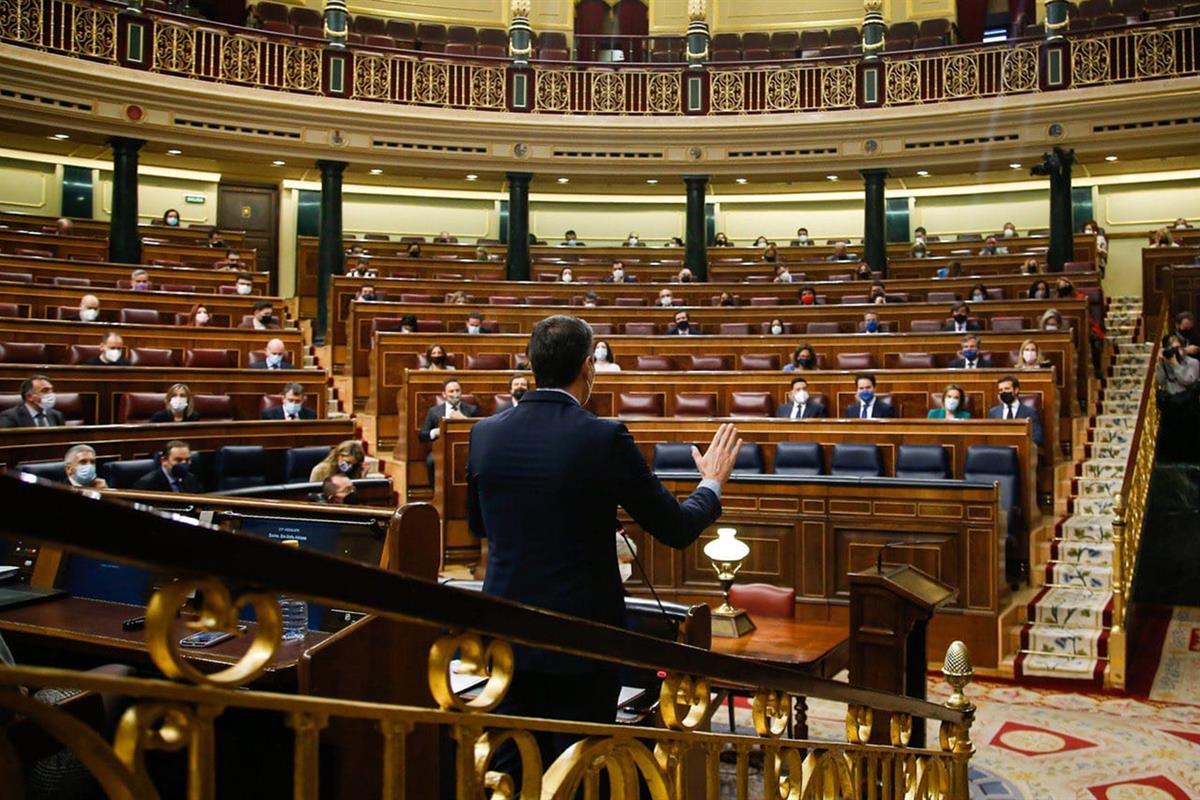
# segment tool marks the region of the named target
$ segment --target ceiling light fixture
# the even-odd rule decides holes
[[[828,175],[826,176],[827,180],[835,182],[839,180],[838,176],[836,175]]]
[[[926,170],[916,170],[916,175],[920,177],[928,177],[930,173]]]
[[[176,156],[182,154],[182,151],[179,149],[168,149],[165,154],[172,156]]]
[[[369,171],[371,175],[379,175],[383,173],[383,170],[380,168],[374,168]]]
[[[559,177],[556,181],[560,184],[565,184],[569,183],[570,178],[564,177]]]
[[[1011,169],[1020,169],[1022,166],[1022,164],[1017,162],[1013,162],[1008,165]]]
[[[61,133],[55,133],[51,138],[58,140],[66,140],[70,138],[69,134]]]
[[[1105,157],[1105,161],[1110,162],[1114,162],[1118,160],[1118,156],[1116,155],[1109,155]]]
[[[468,181],[475,181],[480,177],[476,174],[467,174],[464,178]]]
[[[740,185],[744,185],[748,183],[748,179],[743,177],[735,178],[735,182]]]
[[[273,166],[282,166],[286,165],[286,161],[282,160],[274,160],[271,162]]]
[[[656,179],[647,179],[646,182],[647,184],[654,185],[658,184],[660,182]]]

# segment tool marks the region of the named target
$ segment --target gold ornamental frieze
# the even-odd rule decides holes
[[[979,92],[979,77],[977,61],[974,54],[957,54],[945,59],[943,83],[945,94],[950,97],[961,98],[977,96]]]
[[[617,72],[595,72],[591,74],[591,91],[592,109],[597,112],[606,113],[617,113],[625,111],[625,86],[624,77]]]
[[[766,87],[766,107],[775,110],[796,110],[801,107],[800,86],[800,70],[797,68],[773,69],[767,74]]]
[[[680,113],[681,79],[678,73],[662,71],[648,73],[647,82],[647,109],[649,113],[656,114]]]
[[[322,50],[313,47],[295,46],[290,46],[285,47],[284,64],[284,80],[287,87],[298,91],[311,92],[320,92],[322,80]]]
[[[83,55],[112,61],[116,59],[117,46],[116,25],[116,12],[107,9],[78,7],[72,25],[72,39],[75,52]]]
[[[710,104],[713,112],[745,112],[743,75],[742,71],[729,70],[712,73],[710,89]]]
[[[222,80],[251,84],[258,83],[260,70],[261,41],[241,36],[225,37],[221,44],[220,76]]]
[[[1018,47],[1006,53],[1002,65],[1002,83],[1003,91],[1007,93],[1027,92],[1036,89],[1038,85],[1038,52],[1032,47]]]
[[[1072,81],[1078,85],[1100,84],[1108,81],[1110,76],[1110,68],[1109,39],[1085,39],[1071,42],[1072,54]]]
[[[561,112],[570,111],[570,77],[567,70],[541,70],[536,73],[535,94],[535,109],[540,110]]]
[[[41,38],[42,28],[42,0],[0,0],[0,34],[6,39],[16,42],[36,42]]]
[[[450,65],[444,63],[430,62],[419,62],[414,67],[412,74],[412,100],[420,104],[437,105],[446,104],[449,93],[449,85]]]
[[[834,108],[841,108],[853,106],[856,101],[856,78],[855,67],[848,65],[838,65],[826,68],[822,81],[822,94],[825,107]]]
[[[885,68],[886,103],[915,103],[921,101],[921,75],[918,62],[908,61],[888,61]]]
[[[1135,41],[1136,62],[1138,75],[1142,77],[1157,77],[1167,75],[1173,71],[1176,51],[1174,38],[1170,33],[1163,31],[1152,31],[1137,34]]]
[[[503,109],[505,105],[505,71],[503,67],[477,66],[472,68],[471,81],[471,107],[482,109]]]
[[[392,92],[392,72],[390,60],[383,56],[373,55],[361,55],[355,59],[354,83],[353,96],[357,98],[376,100],[383,100],[390,99]]]
[[[160,25],[155,27],[155,56],[154,63],[155,69],[170,72],[190,74],[195,73],[195,31],[188,26],[172,24]]]

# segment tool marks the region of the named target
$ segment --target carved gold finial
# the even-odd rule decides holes
[[[956,640],[949,645],[944,660],[942,671],[947,682],[954,691],[946,703],[948,708],[962,709],[971,705],[962,692],[963,688],[971,682],[973,675],[973,668],[967,646],[961,641]]]
[[[706,18],[706,0],[688,0],[688,16],[690,21],[704,21]]]
[[[883,0],[864,0],[864,10],[867,12],[882,12]]]
[[[528,17],[531,10],[531,0],[511,0],[511,4],[510,8],[512,17]]]

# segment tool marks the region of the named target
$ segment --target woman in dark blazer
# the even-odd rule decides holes
[[[149,419],[149,423],[167,423],[194,422],[200,420],[200,415],[195,411],[191,390],[186,384],[178,383],[170,387],[165,396],[164,402],[165,408],[154,413]]]

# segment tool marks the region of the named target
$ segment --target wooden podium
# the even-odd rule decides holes
[[[849,681],[851,685],[899,694],[922,700],[926,699],[926,627],[935,610],[956,597],[957,590],[942,583],[912,566],[880,563],[869,569],[849,574],[850,596]],[[890,715],[876,710],[871,743],[889,744]],[[924,721],[914,719],[910,743],[914,747],[925,746]]]

